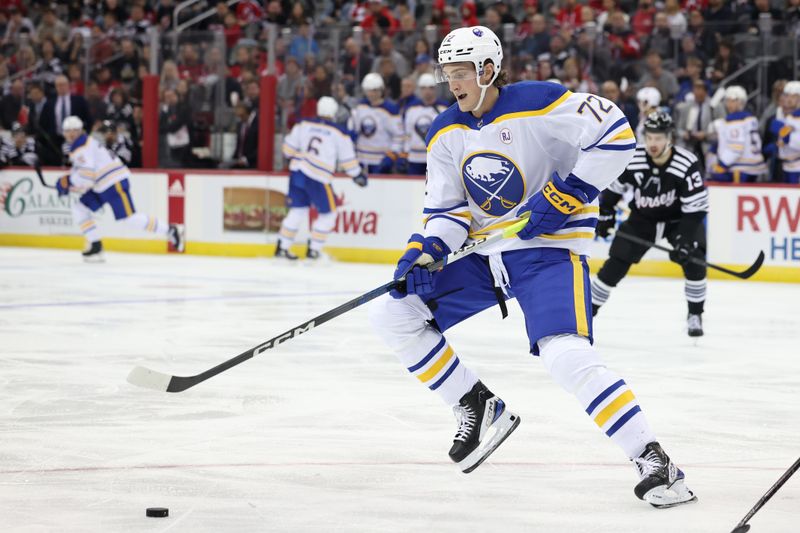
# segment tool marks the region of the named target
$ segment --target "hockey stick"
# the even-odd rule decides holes
[[[131,384],[163,392],[181,392],[283,343],[311,330],[392,290],[398,285],[398,281],[393,280],[297,326],[242,353],[204,372],[191,376],[175,376],[162,373],[140,366],[135,367],[126,378]],[[528,217],[524,217],[501,231],[474,241],[451,253],[445,258],[425,266],[431,272],[441,269],[444,265],[458,260],[502,239],[515,236],[528,222]]]
[[[43,187],[49,188],[56,189],[56,185],[51,185],[46,182],[43,175],[38,155],[37,155],[34,161],[33,167]]]
[[[705,261],[705,260],[690,256],[689,261],[696,264],[720,271],[741,279],[747,279],[753,276],[759,270],[763,263],[765,258],[764,252],[760,251],[758,256],[754,263],[744,271],[739,272]],[[674,250],[668,247],[660,245],[625,232],[617,230],[615,234],[620,236],[626,239],[641,245],[655,248],[667,252],[673,252]]]
[[[748,532],[751,526],[747,523],[760,508],[765,504],[800,467],[800,457],[795,462],[763,496],[759,500],[734,529],[731,533],[743,533]]]

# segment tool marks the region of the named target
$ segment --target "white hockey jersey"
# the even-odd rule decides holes
[[[403,113],[403,121],[404,139],[402,152],[406,153],[409,162],[425,164],[427,152],[426,138],[434,119],[442,112],[447,109],[448,105],[441,101],[437,101],[430,105],[426,105],[421,99],[413,98]]]
[[[800,110],[796,110],[791,114],[784,118],[785,127],[790,128],[788,142],[778,141],[778,155],[782,162],[782,167],[785,172],[800,172]],[[782,132],[781,138],[785,137],[786,133]]]
[[[353,123],[353,129],[357,135],[356,148],[358,160],[367,165],[378,165],[386,155],[399,153],[402,149],[403,134],[401,120],[397,105],[385,99],[380,106],[373,106],[364,98],[352,111],[351,119]]]
[[[767,168],[762,153],[762,140],[759,131],[759,124],[757,118],[747,111],[741,111],[727,115],[725,119],[715,122],[718,136],[718,143],[716,152],[717,162],[723,166],[730,172],[739,172],[754,175],[766,174]]]
[[[330,184],[334,173],[338,167],[352,177],[358,176],[362,170],[356,157],[353,142],[346,129],[332,122],[321,119],[310,119],[302,121],[294,126],[289,135],[285,137],[282,148],[284,156],[292,159],[288,168],[292,171],[299,171],[308,177],[325,184]]]
[[[425,236],[440,236],[451,249],[457,249],[469,238],[492,232],[512,224],[521,205],[549,181],[554,171],[564,180],[571,174],[599,191],[605,188],[621,174],[632,157],[636,146],[633,132],[623,113],[609,100],[591,94],[570,92],[560,85],[546,82],[520,82],[500,89],[499,97],[492,110],[479,119],[469,113],[461,112],[455,104],[437,117],[428,135],[427,180],[425,206]],[[565,248],[581,255],[588,255],[599,210],[596,198],[572,215],[563,229],[528,240],[506,239],[491,247],[486,253],[533,247]]]
[[[104,191],[130,176],[130,172],[128,168],[118,157],[103,146],[93,137],[83,134],[71,145],[69,157],[72,164],[70,175],[70,181],[72,185],[82,192],[93,191],[99,193]]]

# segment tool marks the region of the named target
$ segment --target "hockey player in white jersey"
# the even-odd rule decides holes
[[[754,182],[768,170],[762,152],[762,141],[759,129],[758,119],[751,113],[745,109],[747,98],[746,90],[739,86],[730,86],[725,89],[725,106],[727,114],[724,120],[715,121],[717,131],[718,143],[715,151],[716,161],[712,168],[710,179],[717,181],[740,183]]]
[[[697,157],[690,151],[673,145],[673,120],[665,111],[655,111],[644,122],[646,143],[637,147],[634,157],[621,176],[602,193],[600,201],[600,216],[596,231],[599,237],[606,238],[616,223],[616,205],[631,190],[630,217],[621,225],[620,230],[651,242],[665,238],[674,246],[669,258],[681,265],[685,278],[685,295],[688,303],[687,330],[689,337],[703,336],[702,321],[706,292],[706,266],[692,263],[691,258],[705,259],[706,241],[704,221],[708,208],[708,196]],[[607,302],[613,288],[626,276],[632,264],[638,263],[649,248],[618,235],[614,237],[609,252],[609,259],[604,263],[591,287],[593,315]]]
[[[388,174],[392,172],[395,161],[402,148],[403,135],[401,120],[398,106],[393,102],[384,98],[384,84],[383,79],[378,73],[368,73],[362,81],[362,86],[365,96],[354,108],[351,115],[352,127],[357,136],[356,144],[357,156],[360,162],[367,167],[369,174]]]
[[[786,183],[800,184],[800,81],[789,81],[784,88],[784,97],[787,101],[787,106],[792,109],[791,113],[785,116],[783,120],[773,120],[769,127],[772,133],[777,137],[778,156],[781,161]]]
[[[371,311],[371,323],[409,372],[455,410],[458,427],[449,455],[463,472],[473,471],[507,438],[521,420],[477,378],[443,336],[445,330],[498,303],[505,314],[505,299],[516,298],[525,319],[530,348],[558,384],[577,397],[583,409],[636,466],[640,479],[634,494],[657,507],[669,507],[696,499],[684,483],[684,476],[658,444],[633,393],[624,380],[604,365],[593,346],[589,272],[586,258],[598,219],[598,194],[623,171],[635,151],[634,134],[621,111],[612,102],[594,95],[570,92],[560,85],[544,82],[521,82],[506,87],[499,71],[503,55],[500,41],[490,29],[478,26],[453,30],[443,41],[438,54],[441,76],[458,102],[436,118],[428,135],[428,163],[423,234],[413,234],[395,272],[395,279],[404,279],[399,289],[375,302]],[[437,260],[474,238],[507,227],[526,211],[531,217],[516,239],[503,239],[483,254],[472,254],[433,273],[418,265]]]
[[[349,132],[334,122],[338,109],[338,104],[331,96],[319,98],[317,105],[317,119],[303,121],[295,125],[284,141],[282,149],[285,157],[290,159],[290,183],[286,201],[288,212],[281,225],[275,256],[291,260],[299,258],[289,250],[304,220],[308,219],[310,206],[315,206],[318,215],[312,226],[306,254],[306,259],[315,260],[321,259],[321,252],[329,234],[334,229],[336,218],[336,207],[335,194],[331,184],[333,175],[338,166],[353,178],[354,182],[362,187],[367,186],[367,177],[357,159]]]
[[[648,116],[653,112],[657,110],[661,102],[661,93],[657,88],[648,86],[639,89],[636,96],[637,104],[640,112],[639,119],[635,132],[637,142],[641,144],[645,143],[645,137],[644,124]]]
[[[426,137],[434,119],[449,106],[446,103],[437,99],[437,84],[433,74],[423,73],[417,81],[418,95],[411,100],[403,114],[404,143],[403,151],[397,161],[396,165],[397,173],[415,175],[426,175]]]
[[[110,206],[116,220],[123,221],[132,228],[164,236],[179,251],[183,251],[183,240],[177,226],[166,224],[157,218],[136,211],[130,192],[129,170],[116,155],[111,153],[94,138],[84,132],[82,120],[75,116],[68,116],[63,121],[62,130],[66,141],[69,145],[69,157],[72,164],[71,172],[55,182],[60,197],[74,191],[80,195],[78,201],[72,203],[72,214],[87,242],[87,246],[83,253],[84,259],[88,262],[99,262],[103,260],[101,235],[92,214],[105,205]]]

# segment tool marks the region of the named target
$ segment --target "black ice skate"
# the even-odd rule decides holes
[[[279,258],[288,259],[286,260],[294,261],[299,258],[288,249],[282,248],[280,241],[278,241],[275,252],[274,257]]]
[[[306,259],[319,264],[327,263],[331,260],[327,255],[322,252],[311,248],[311,242],[309,239],[306,254]]]
[[[179,226],[174,224],[170,224],[168,232],[168,237],[169,241],[173,246],[178,253],[183,253],[185,245],[184,239],[181,230]]]
[[[455,406],[454,410],[459,426],[455,436],[453,445],[449,452],[450,457],[464,473],[469,473],[476,469],[516,428],[520,422],[519,416],[507,410],[504,402],[490,391],[479,381],[473,388],[460,399],[459,405]]]
[[[658,442],[651,442],[646,447],[642,455],[633,460],[641,479],[634,490],[637,497],[657,508],[666,508],[696,501],[697,499],[693,492],[686,487],[684,480],[684,474],[670,459],[663,450]]]
[[[691,337],[698,337],[703,336],[702,321],[702,314],[689,314],[687,319],[687,323],[688,335]]]
[[[103,249],[101,241],[96,241],[87,244],[86,248],[83,250],[82,255],[85,262],[90,263],[100,263],[104,262]]]

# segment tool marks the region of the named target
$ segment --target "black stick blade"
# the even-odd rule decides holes
[[[738,275],[741,279],[747,279],[753,276],[761,267],[765,259],[765,255],[763,251],[760,251],[759,255],[753,265],[743,272]]]
[[[730,533],[745,533],[749,531],[751,526],[747,524],[743,524],[745,525],[738,526]]]

